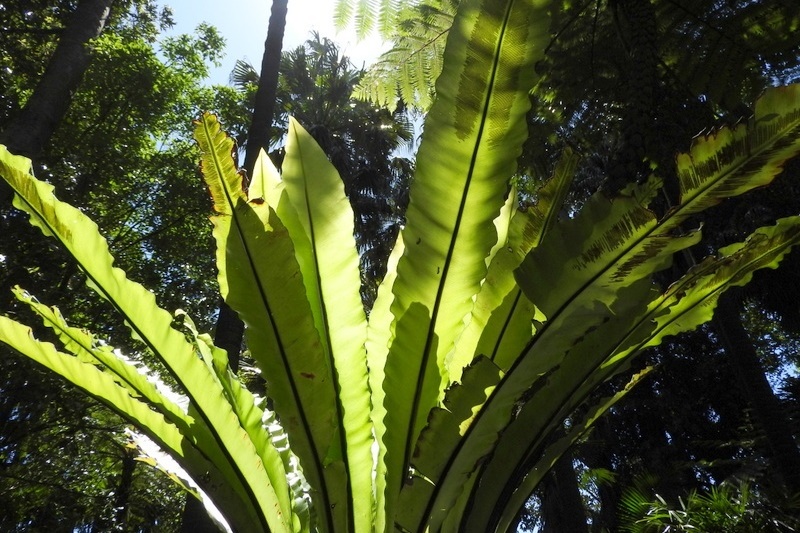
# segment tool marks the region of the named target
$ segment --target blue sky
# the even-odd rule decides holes
[[[209,81],[213,83],[226,84],[236,59],[245,59],[258,68],[261,62],[271,7],[271,0],[161,0],[160,4],[172,7],[176,24],[173,33],[190,33],[202,21],[216,26],[226,41],[226,54],[220,67],[213,70]],[[356,66],[372,63],[382,50],[380,39],[373,37],[359,44],[351,30],[337,34],[333,22],[333,11],[334,1],[306,0],[288,0],[287,26],[283,44],[284,50],[296,47],[309,38],[312,30],[318,31],[322,36],[332,38]]]

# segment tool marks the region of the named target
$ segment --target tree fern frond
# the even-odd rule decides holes
[[[370,68],[354,92],[355,97],[390,106],[395,106],[394,99],[399,96],[407,105],[423,111],[429,108],[433,99],[435,81],[441,72],[444,45],[455,14],[456,4],[440,0],[428,0],[407,8],[399,19],[390,38],[393,42],[393,47],[381,56],[378,62]]]
[[[376,30],[380,36],[386,38],[391,36],[400,14],[407,9],[409,4],[413,5],[415,1],[401,0],[337,0],[334,9],[334,22],[337,30],[342,30],[353,22],[358,39],[362,40],[372,32]]]
[[[389,36],[393,30],[398,14],[403,3],[402,0],[380,0],[379,12],[377,17],[378,31],[381,36]]]
[[[768,71],[772,70],[789,55],[795,55],[800,41],[800,34],[796,30],[800,22],[800,12],[793,6],[779,2],[750,2],[733,8],[725,3],[700,3],[687,0],[678,0],[667,2],[656,2],[656,16],[661,34],[681,35],[680,39],[664,38],[660,41],[662,65],[676,79],[695,94],[702,95],[727,110],[732,110],[757,96],[746,79],[756,65],[765,64]]]
[[[359,0],[355,6],[354,21],[356,34],[359,40],[364,39],[373,29],[376,21],[378,9],[378,0]]]
[[[334,7],[334,24],[338,32],[345,29],[352,19],[354,8],[354,0],[336,0]]]

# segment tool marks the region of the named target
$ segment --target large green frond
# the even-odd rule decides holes
[[[281,486],[289,481],[287,475],[290,471],[285,464],[289,461],[278,450],[263,421],[265,414],[251,392],[244,387],[230,368],[227,352],[215,346],[209,334],[199,334],[191,320],[186,317],[183,323],[201,356],[212,369],[218,382],[241,425],[253,443],[265,467],[271,482],[274,486]],[[309,531],[309,524],[303,524],[292,505],[299,500],[302,505],[302,495],[287,491],[283,491],[277,494],[281,509],[292,509],[292,516],[296,530]]]
[[[387,464],[383,459],[385,452],[384,443],[386,412],[384,384],[386,379],[385,368],[387,351],[392,339],[392,329],[393,315],[390,309],[394,300],[393,287],[397,277],[397,265],[406,249],[400,232],[387,262],[387,271],[378,289],[377,296],[369,317],[367,343],[366,342],[370,385],[372,397],[372,422],[379,448],[379,459],[376,465],[375,485],[376,497],[376,510],[375,524],[377,532],[385,530],[386,515],[381,511],[385,508],[387,471]]]
[[[709,257],[691,269],[679,280],[670,286],[660,298],[650,304],[648,311],[656,325],[655,333],[647,343],[637,347],[641,349],[659,344],[663,338],[690,330],[710,320],[719,297],[728,287],[745,285],[751,281],[754,270],[766,268],[774,269],[791,249],[800,242],[800,217],[789,217],[778,220],[774,226],[762,227],[755,231],[744,241],[721,248],[716,256]],[[606,364],[616,363],[613,357]],[[616,353],[615,357],[625,356]]]
[[[231,525],[246,530],[260,527],[261,519],[255,509],[249,504],[247,491],[238,480],[217,467],[180,429],[166,420],[162,414],[155,411],[146,403],[134,397],[129,389],[119,384],[111,374],[103,371],[91,362],[83,361],[77,357],[60,352],[50,343],[37,341],[29,328],[6,317],[0,315],[0,339],[15,350],[66,379],[91,396],[102,402],[124,418],[134,423],[164,450],[172,456],[214,500],[228,514]]]
[[[389,354],[371,354],[384,369],[386,432],[383,439],[387,469],[387,510],[391,517],[394,499],[406,475],[416,440],[428,414],[447,384],[445,359],[461,331],[487,269],[486,260],[499,239],[493,222],[505,202],[509,188],[506,180],[515,171],[515,161],[526,134],[524,118],[529,106],[527,91],[534,85],[534,63],[545,47],[548,23],[546,9],[521,1],[495,2],[475,1],[462,3],[445,52],[445,68],[437,83],[437,99],[426,120],[403,238],[405,252],[400,259],[392,289],[393,339]]]
[[[631,189],[630,194],[610,200],[601,193],[595,194],[575,218],[558,225],[548,233],[540,245],[529,253],[517,271],[517,280],[523,291],[542,312],[549,324],[565,317],[583,322],[585,330],[603,319],[603,313],[598,313],[598,307],[611,307],[618,298],[618,290],[632,283],[668,266],[673,253],[698,242],[700,235],[698,231],[682,236],[660,235],[658,220],[655,214],[645,207],[652,197],[650,191],[659,185],[652,179],[649,184]]]
[[[660,344],[665,337],[692,330],[711,319],[717,299],[728,287],[744,285],[750,280],[754,271],[763,268],[775,268],[792,247],[800,243],[800,216],[779,220],[775,226],[760,228],[745,241],[722,248],[717,256],[707,258],[670,287],[664,294],[642,301],[641,312],[616,315],[601,328],[589,333],[572,347],[561,362],[537,388],[537,393],[521,410],[499,440],[495,456],[482,471],[480,488],[475,495],[474,516],[503,515],[505,523],[511,520],[540,480],[557,448],[567,446],[563,441],[554,449],[546,437],[561,429],[562,421],[588,400],[592,391],[600,384],[628,368],[632,358],[644,348]],[[592,418],[575,420],[571,429],[590,425],[603,401],[586,406]],[[570,431],[571,438],[578,438],[581,432]],[[499,490],[499,484],[505,484],[505,489]]]
[[[251,353],[267,381],[268,392],[310,485],[315,489],[313,493],[325,531],[333,528],[334,516],[329,510],[331,498],[341,498],[346,493],[341,464],[324,464],[332,450],[339,449],[335,437],[338,432],[335,391],[330,368],[325,358],[306,295],[306,291],[288,231],[263,198],[247,199],[231,156],[233,141],[222,131],[214,116],[204,115],[197,125],[195,133],[202,152],[204,176],[213,195],[218,215],[213,218],[221,292],[226,301],[240,316],[245,323],[247,340]]]
[[[508,531],[516,518],[520,510],[545,475],[570,447],[586,435],[596,421],[607,411],[628,394],[636,386],[649,375],[654,367],[647,367],[633,375],[626,385],[619,391],[607,397],[596,400],[587,405],[585,411],[571,419],[569,427],[564,429],[564,435],[553,442],[535,450],[536,458],[535,466],[525,465],[524,476],[512,472],[512,476],[517,480],[518,488],[505,503],[499,497],[495,505],[500,504],[493,512],[497,521],[496,531]],[[496,448],[497,458],[514,445],[513,436],[509,428]],[[524,422],[520,422],[513,434],[523,433],[523,441],[530,439],[531,431],[524,427]],[[559,435],[559,429],[554,429],[552,434]],[[492,479],[491,474],[486,473],[487,478]],[[527,410],[529,417],[533,408]],[[475,514],[479,514],[481,510],[475,509]],[[487,502],[479,502],[480,507]],[[486,480],[484,487],[490,483]],[[479,494],[474,498],[480,498]]]
[[[734,166],[726,171],[708,173],[714,177],[701,180],[706,186],[687,186],[682,203],[660,220],[645,207],[657,191],[658,181],[627,189],[624,196],[610,200],[599,194],[592,198],[576,218],[560,224],[548,233],[540,245],[529,253],[516,275],[523,290],[542,313],[542,323],[522,356],[513,363],[466,434],[466,439],[482,439],[502,431],[512,420],[515,406],[529,397],[537,398],[535,414],[539,422],[538,431],[527,423],[524,430],[542,438],[558,429],[559,425],[593,388],[611,375],[611,371],[594,373],[594,369],[615,352],[633,355],[651,335],[655,327],[651,320],[627,335],[628,324],[646,313],[651,296],[650,276],[669,265],[672,255],[698,241],[699,231],[680,236],[673,233],[678,223],[710,202],[719,202],[723,195],[740,194],[772,179],[780,164],[797,151],[793,126],[768,128],[755,126],[762,138],[768,134],[770,147],[738,158]],[[775,113],[769,124],[782,125],[791,120],[780,118],[782,114],[790,116],[797,103],[784,100],[769,107]],[[475,528],[480,530],[491,525],[479,520]],[[717,150],[731,146],[724,142]],[[618,346],[613,341],[621,334]],[[506,479],[501,475],[491,479]],[[473,499],[489,498],[485,495]]]
[[[287,514],[264,513],[264,509],[277,507],[278,498],[275,492],[288,490],[288,486],[278,487],[272,486],[255,448],[240,425],[209,369],[199,360],[192,345],[177,331],[171,327],[172,315],[157,306],[153,294],[140,285],[129,280],[121,270],[115,267],[106,242],[99,233],[96,225],[77,209],[57,200],[53,193],[53,187],[30,176],[30,160],[9,154],[5,147],[0,147],[0,173],[15,193],[14,205],[29,214],[31,223],[42,230],[45,235],[54,237],[72,256],[86,276],[88,284],[121,314],[134,335],[163,363],[190,401],[190,411],[196,412],[198,421],[205,424],[225,456],[227,464],[217,466],[229,472],[247,490],[249,503],[260,516],[263,526],[278,531],[288,531]]]
[[[337,396],[338,418],[342,423],[341,452],[348,478],[346,499],[353,505],[353,526],[359,531],[372,529],[373,503],[372,473],[373,461],[372,446],[374,442],[370,422],[370,399],[366,354],[367,322],[359,291],[360,283],[359,261],[354,234],[354,215],[338,173],[318,144],[295,120],[290,119],[282,179],[284,193],[275,207],[296,246],[295,250],[320,336],[332,367]]]
[[[771,181],[787,159],[800,151],[800,85],[767,91],[756,105],[756,116],[750,124],[720,130],[717,135],[696,142],[691,152],[678,157],[682,193],[681,202],[659,221],[645,206],[652,196],[656,181],[629,189],[629,195],[610,200],[597,193],[575,219],[560,225],[546,237],[542,244],[528,255],[516,274],[521,288],[546,317],[545,330],[558,331],[571,327],[569,321],[585,330],[604,321],[605,311],[618,297],[618,290],[667,266],[673,253],[699,240],[698,231],[677,237],[672,234],[688,217],[728,197],[741,194]],[[547,340],[547,333],[537,336],[536,342]]]

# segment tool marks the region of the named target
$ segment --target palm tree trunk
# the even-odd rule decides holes
[[[776,471],[791,494],[800,494],[800,449],[791,431],[791,427],[783,406],[774,393],[766,377],[758,356],[739,315],[740,297],[734,289],[720,298],[713,323],[728,356],[738,374],[755,414],[756,421],[764,432]]]
[[[252,175],[260,149],[268,151],[270,140],[270,134],[274,113],[285,24],[288,7],[288,0],[273,0],[271,14],[267,36],[265,43],[265,50],[262,60],[260,79],[255,98],[253,117],[248,133],[248,138],[246,146],[245,165],[248,175]]]
[[[69,107],[71,98],[91,60],[90,41],[100,35],[108,19],[113,0],[81,0],[78,5],[62,35],[45,71],[31,96],[18,116],[10,122],[0,136],[0,143],[5,144],[11,152],[34,159],[38,157],[46,146]],[[11,190],[4,182],[0,182],[0,203],[4,204],[11,196]]]

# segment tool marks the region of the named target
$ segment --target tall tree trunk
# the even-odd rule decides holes
[[[573,458],[571,452],[566,452],[556,463],[544,478],[542,488],[542,500],[541,511],[544,524],[543,533],[560,533],[564,532],[577,533],[588,533],[587,517],[573,464]]]
[[[244,168],[251,177],[260,149],[268,150],[270,140],[269,135],[274,113],[284,32],[288,7],[288,0],[273,0],[261,70],[259,85],[257,89],[252,120],[248,132]],[[238,369],[244,326],[238,316],[225,302],[221,301],[214,336],[215,344],[227,351],[231,368],[235,371]],[[213,533],[219,530],[208,516],[201,502],[193,497],[187,497],[182,518],[181,533]]]
[[[81,0],[63,33],[43,75],[30,98],[18,116],[10,122],[0,136],[0,143],[5,144],[12,152],[34,159],[40,156],[69,107],[72,95],[79,84],[91,60],[90,41],[100,35],[108,18],[114,0]],[[0,182],[0,202],[9,200],[12,194],[10,188],[4,182]]]
[[[122,468],[120,476],[120,480],[116,491],[114,507],[115,509],[115,528],[120,531],[127,531],[126,525],[128,516],[129,505],[129,501],[132,489],[133,477],[136,465],[135,457],[136,453],[135,449],[124,447],[122,450]]]
[[[615,440],[609,435],[612,430],[609,422],[608,413],[597,420],[592,431],[590,440],[580,447],[580,459],[591,469],[602,469],[611,472],[616,472],[613,458],[609,450],[609,443]],[[616,482],[598,482],[597,490],[600,503],[600,510],[593,515],[592,531],[618,531],[618,512],[621,495],[620,483]]]
[[[800,451],[791,430],[791,426],[783,406],[774,393],[767,379],[759,358],[744,326],[739,312],[740,306],[740,295],[737,288],[721,297],[713,320],[713,324],[722,342],[729,359],[734,366],[750,401],[757,423],[764,432],[775,468],[786,487],[792,494],[800,494]]]
[[[288,0],[273,0],[271,14],[262,62],[259,85],[255,96],[254,111],[248,134],[244,166],[249,175],[252,175],[260,149],[268,151],[270,140],[270,130],[273,122],[281,56],[286,17],[288,8]]]

